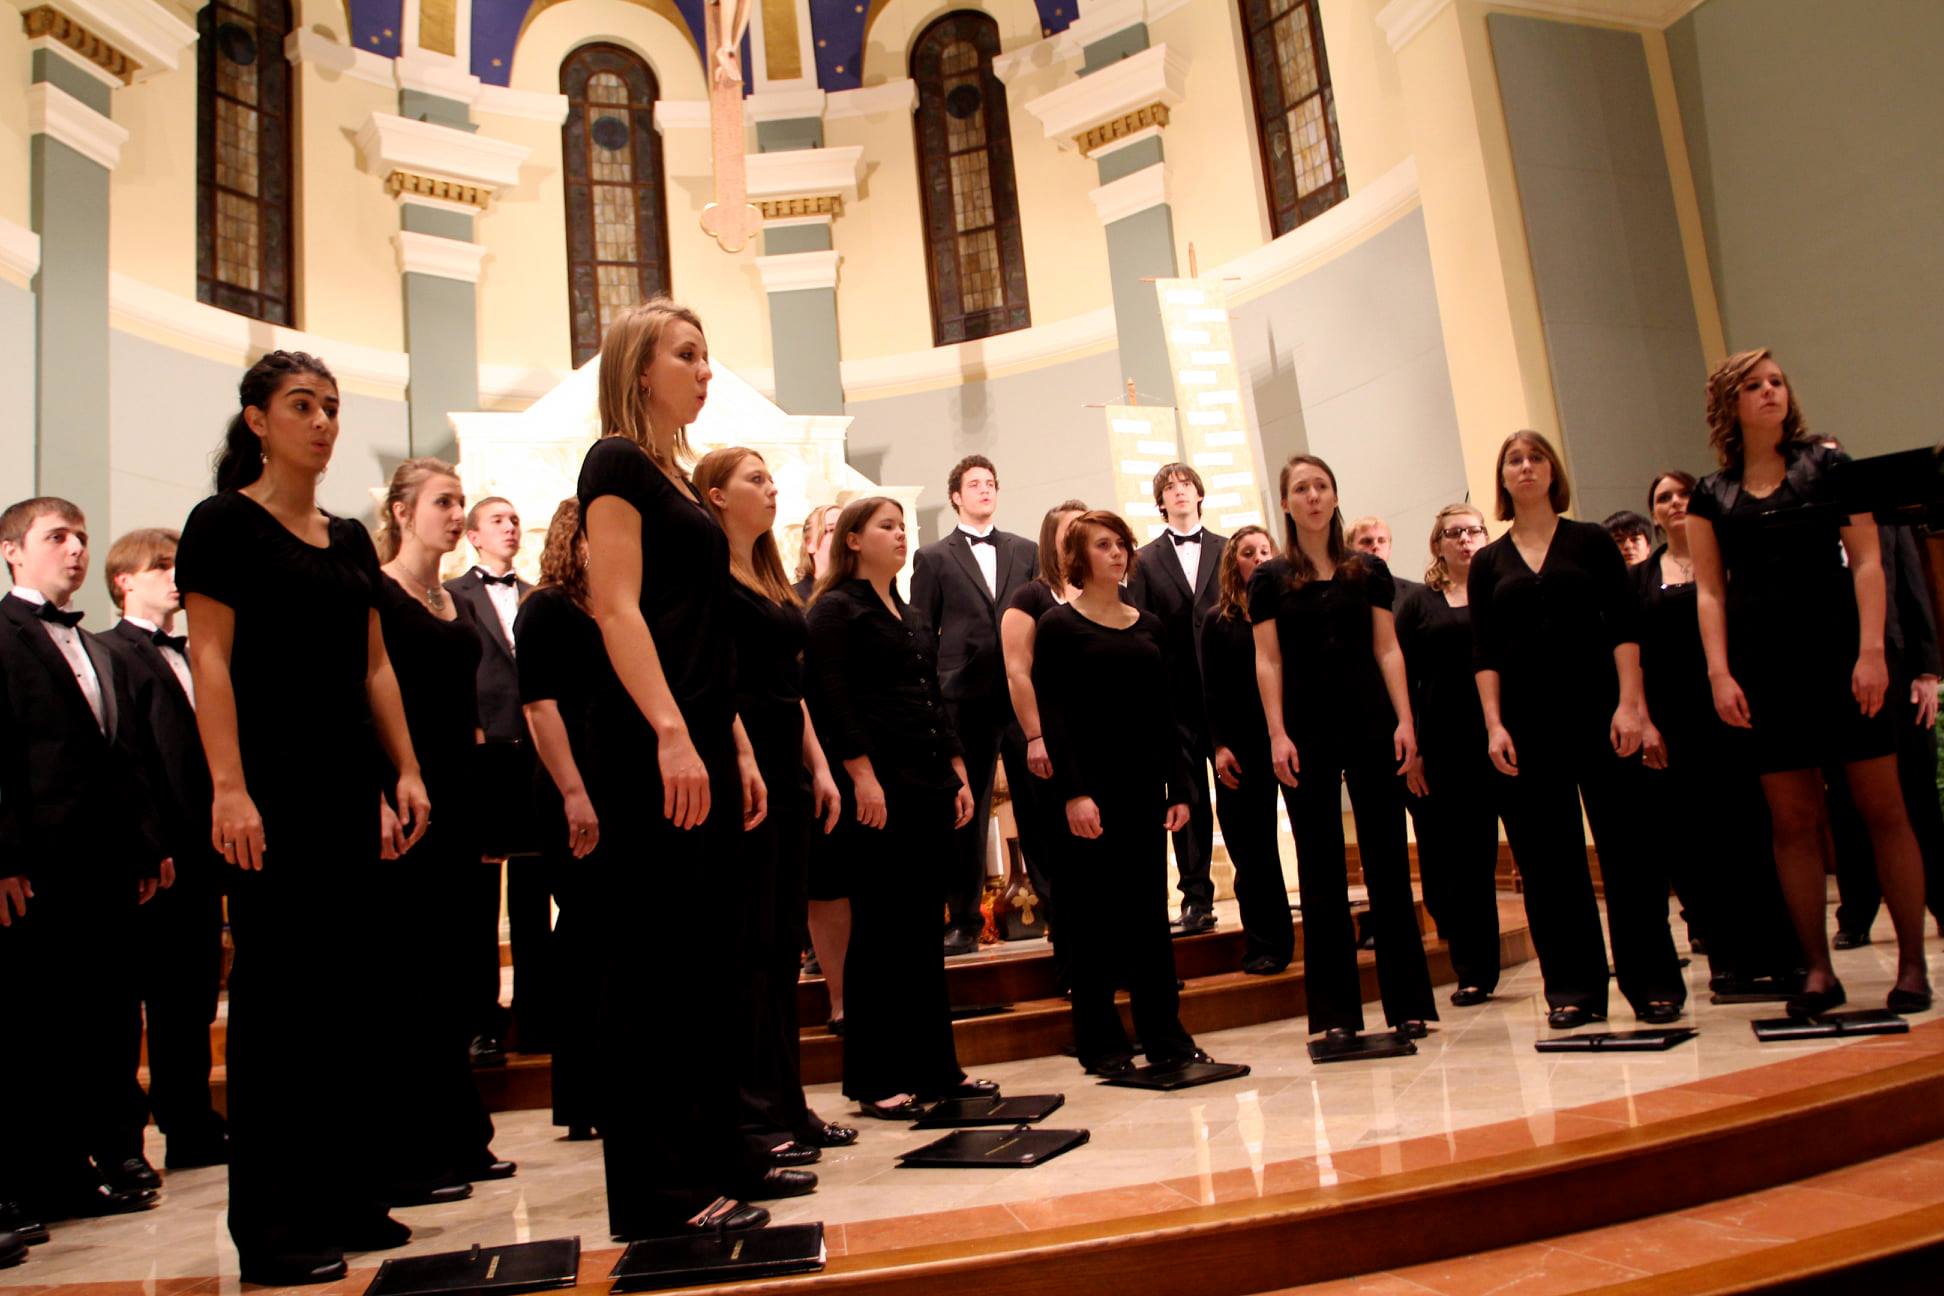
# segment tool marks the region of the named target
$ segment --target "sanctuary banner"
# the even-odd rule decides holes
[[[1245,418],[1225,291],[1219,279],[1172,278],[1155,281],[1171,370],[1174,376],[1186,460],[1201,474],[1206,488],[1204,519],[1214,529],[1227,535],[1243,525],[1263,525],[1264,482],[1259,440]]]
[[[1161,467],[1179,458],[1175,408],[1168,406],[1106,405],[1104,409],[1108,432],[1110,458],[1114,467],[1116,495],[1123,514],[1141,541],[1152,539],[1166,529],[1165,521],[1158,517],[1153,497],[1153,478]]]

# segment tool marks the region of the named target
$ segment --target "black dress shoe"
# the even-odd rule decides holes
[[[398,1185],[384,1195],[391,1206],[400,1207],[452,1204],[469,1199],[473,1193],[472,1183],[463,1180],[458,1182]]]
[[[774,1166],[784,1168],[794,1168],[815,1164],[821,1161],[822,1152],[820,1148],[807,1143],[793,1143],[785,1147],[771,1149],[768,1156]]]
[[[1867,930],[1859,932],[1838,929],[1832,940],[1833,948],[1839,950],[1854,949],[1871,944],[1871,935]]]
[[[1555,1030],[1574,1030],[1591,1023],[1606,1020],[1605,1013],[1595,1013],[1579,1006],[1566,1006],[1553,1009],[1548,1017],[1548,1026]]]
[[[945,957],[951,957],[975,953],[980,945],[976,934],[956,931],[945,936],[943,944],[943,953]]]
[[[1261,976],[1274,975],[1283,972],[1287,965],[1270,956],[1262,955],[1246,960],[1241,969],[1247,974]]]
[[[746,1200],[766,1200],[807,1195],[815,1191],[818,1185],[818,1175],[810,1171],[777,1167],[769,1169],[756,1183],[745,1188],[739,1195]]]
[[[1194,934],[1212,929],[1216,926],[1217,920],[1209,909],[1199,905],[1185,905],[1182,909],[1178,925],[1184,934]]]
[[[1130,1055],[1103,1059],[1085,1066],[1086,1073],[1111,1079],[1125,1076],[1133,1073],[1138,1066]]]
[[[138,1154],[117,1162],[111,1166],[101,1166],[102,1177],[111,1189],[116,1191],[157,1190],[162,1186],[161,1177],[143,1155]]]
[[[930,1107],[922,1101],[912,1100],[903,1103],[889,1106],[874,1102],[865,1102],[860,1105],[860,1111],[871,1118],[888,1121],[910,1121],[920,1119]]]
[[[1682,1006],[1679,1002],[1664,1000],[1650,1001],[1645,1008],[1636,1011],[1636,1019],[1647,1025],[1664,1025],[1677,1021],[1682,1013]]]
[[[1929,987],[1919,992],[1895,988],[1888,992],[1886,1007],[1890,1012],[1901,1015],[1918,1014],[1929,1010],[1933,1003],[1933,995]]]
[[[359,1252],[394,1249],[407,1244],[412,1236],[410,1227],[387,1215],[369,1215],[345,1227],[338,1239],[344,1250]]]
[[[1837,1007],[1846,1002],[1846,993],[1840,980],[1832,980],[1828,987],[1819,991],[1804,990],[1792,996],[1786,1001],[1785,1010],[1790,1017],[1801,1018],[1816,1017]]]
[[[1423,1039],[1428,1037],[1428,1024],[1421,1020],[1407,1020],[1396,1027],[1394,1032],[1398,1037],[1409,1040]]]
[[[846,1023],[844,1017],[833,1017],[827,1021],[827,1030],[831,1035],[841,1038],[845,1035]]]
[[[847,1147],[855,1144],[859,1136],[859,1129],[820,1121],[798,1136],[798,1142],[827,1149]]]
[[[564,1141],[592,1141],[596,1136],[595,1127],[590,1124],[569,1124],[567,1133],[564,1137]]]
[[[228,1134],[220,1131],[213,1136],[187,1137],[170,1137],[167,1142],[164,1168],[172,1172],[227,1164],[229,1156]]]
[[[52,1198],[43,1205],[45,1218],[54,1220],[98,1217],[136,1213],[154,1208],[159,1202],[159,1194],[152,1189],[114,1190],[103,1182]]]
[[[1477,986],[1461,986],[1450,995],[1449,1002],[1456,1007],[1468,1007],[1480,1005],[1489,1000],[1490,993]]]
[[[926,1101],[935,1101],[947,1099],[965,1099],[995,1097],[1000,1095],[1000,1086],[997,1082],[986,1080],[966,1080],[955,1086],[934,1094],[928,1094],[923,1096]]]
[[[10,1233],[26,1246],[35,1246],[43,1244],[49,1240],[50,1235],[44,1223],[29,1214],[16,1202],[0,1201],[0,1233]]]
[[[517,1171],[517,1163],[507,1160],[493,1159],[489,1151],[485,1160],[468,1168],[464,1173],[464,1177],[469,1181],[473,1182],[504,1179],[513,1177]]]
[[[11,1232],[0,1230],[0,1269],[11,1268],[24,1262],[28,1257],[28,1244]]]
[[[342,1257],[326,1253],[298,1253],[258,1257],[240,1256],[240,1278],[244,1283],[268,1286],[286,1286],[320,1284],[336,1281],[346,1276],[347,1266]]]
[[[471,1065],[476,1068],[504,1066],[506,1062],[506,1055],[503,1043],[497,1037],[482,1034],[474,1038],[468,1045],[468,1057]]]

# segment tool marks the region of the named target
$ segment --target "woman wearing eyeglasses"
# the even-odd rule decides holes
[[[1398,599],[1395,627],[1408,674],[1423,770],[1411,778],[1424,899],[1449,950],[1457,985],[1449,1000],[1456,1007],[1475,1006],[1489,999],[1500,975],[1500,954],[1496,875],[1499,835],[1493,772],[1486,746],[1485,724],[1473,675],[1472,628],[1467,586],[1473,555],[1488,542],[1483,515],[1470,504],[1453,504],[1439,510],[1430,535],[1431,560],[1423,585],[1414,585]]]

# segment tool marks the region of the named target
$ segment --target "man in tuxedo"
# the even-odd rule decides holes
[[[532,587],[516,575],[512,566],[522,540],[518,511],[503,497],[487,497],[474,505],[467,517],[467,538],[479,562],[444,586],[478,632],[483,648],[476,679],[481,725],[488,746],[479,752],[479,777],[493,786],[477,788],[476,808],[481,812],[494,811],[486,828],[488,843],[498,852],[519,848],[529,810],[533,753],[519,698],[513,627],[519,603]],[[517,856],[506,859],[506,897],[515,974],[512,1021],[524,1052],[548,1052],[546,1013],[547,947],[551,931],[550,894],[537,857]],[[482,866],[477,891],[461,898],[477,935],[472,956],[479,1014],[473,1024],[471,1055],[476,1066],[502,1064],[509,1016],[500,1004],[499,918],[501,897],[498,867]]]
[[[39,496],[0,512],[0,555],[7,562],[14,588],[0,601],[0,985],[7,987],[7,1063],[0,1066],[0,1110],[8,1114],[0,1165],[0,1232],[37,1237],[42,1220],[138,1211],[156,1204],[159,1180],[145,1160],[123,1156],[128,1129],[142,1127],[143,1113],[130,1111],[128,1031],[139,1028],[132,953],[136,909],[172,878],[135,734],[140,724],[122,672],[106,647],[78,627],[82,613],[68,608],[89,567],[86,521],[77,505]]]
[[[166,1166],[171,1171],[226,1163],[224,1119],[214,1111],[210,1094],[211,1028],[217,1016],[222,964],[222,862],[211,844],[212,786],[196,722],[194,691],[184,637],[174,632],[181,599],[173,578],[178,532],[151,527],[119,537],[110,548],[104,570],[110,596],[123,617],[101,637],[126,674],[143,737],[166,850],[175,863],[175,882],[137,916],[137,988],[145,1009],[150,1085],[143,1105],[167,1139]],[[140,1154],[139,1129],[132,1154]]]
[[[1188,824],[1173,834],[1181,903],[1179,924],[1185,934],[1207,930],[1217,923],[1212,911],[1214,895],[1210,871],[1214,828],[1207,769],[1213,754],[1207,726],[1200,665],[1201,628],[1219,601],[1219,569],[1226,539],[1202,526],[1203,482],[1196,470],[1185,462],[1165,464],[1153,478],[1153,496],[1168,529],[1141,549],[1129,592],[1133,602],[1155,613],[1163,623],[1183,739],[1191,756],[1190,813]]]
[[[1035,542],[994,528],[999,487],[994,466],[985,456],[967,455],[948,474],[948,497],[958,524],[948,535],[918,549],[913,561],[911,601],[935,635],[940,692],[961,740],[975,811],[970,821],[956,832],[944,886],[949,913],[943,949],[946,956],[975,952],[984,921],[981,911],[995,765],[1002,757],[1014,796],[1026,794],[1033,781],[1025,760],[1025,738],[1012,713],[1000,642],[999,619],[1014,592],[1033,579],[1039,561]]]

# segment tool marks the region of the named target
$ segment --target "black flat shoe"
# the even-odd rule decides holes
[[[873,1102],[867,1102],[860,1105],[860,1111],[865,1115],[875,1119],[887,1121],[909,1121],[916,1120],[923,1116],[928,1109],[928,1104],[915,1100],[911,1100],[903,1103],[888,1106]]]
[[[1346,1045],[1356,1040],[1357,1032],[1351,1028],[1345,1027],[1329,1028],[1324,1034],[1324,1041],[1331,1045]]]
[[[1423,1039],[1428,1037],[1428,1025],[1423,1020],[1409,1020],[1402,1023],[1395,1028],[1395,1034],[1401,1038],[1411,1040]]]
[[[1454,991],[1449,998],[1449,1002],[1455,1007],[1473,1007],[1487,1002],[1491,997],[1489,992],[1475,986],[1463,986]]]
[[[24,1263],[28,1257],[28,1245],[12,1233],[0,1230],[0,1269],[6,1269]]]
[[[839,1038],[844,1038],[847,1023],[843,1017],[833,1017],[827,1021],[826,1029],[828,1033]]]
[[[1868,931],[1859,932],[1838,930],[1832,940],[1832,947],[1837,950],[1849,950],[1869,945],[1872,939]]]
[[[815,1164],[821,1161],[822,1155],[821,1149],[808,1143],[794,1143],[786,1147],[771,1149],[768,1155],[771,1162],[776,1167],[789,1168],[800,1167]]]
[[[1816,1017],[1837,1007],[1846,1002],[1846,993],[1840,980],[1833,980],[1828,987],[1819,991],[1804,990],[1790,997],[1784,1007],[1789,1016],[1799,1018]]]
[[[122,1160],[111,1166],[102,1166],[102,1177],[112,1191],[158,1190],[162,1186],[161,1177],[145,1157],[138,1154]]]
[[[472,1167],[465,1172],[465,1178],[472,1182],[504,1179],[512,1177],[517,1173],[517,1163],[508,1160],[492,1159],[488,1153],[489,1159]]]
[[[287,1286],[321,1284],[336,1281],[346,1276],[347,1266],[342,1257],[324,1253],[298,1253],[261,1257],[240,1257],[240,1277],[242,1282],[267,1286]]]
[[[1676,1001],[1657,1000],[1651,1002],[1643,1009],[1637,1011],[1635,1015],[1638,1021],[1648,1025],[1665,1025],[1679,1020],[1682,1013],[1682,1005]]]
[[[30,1215],[16,1202],[0,1201],[0,1234],[11,1234],[21,1243],[27,1246],[36,1246],[46,1243],[50,1236],[48,1229],[40,1220]]]
[[[1888,994],[1885,1005],[1889,1011],[1901,1015],[1907,1015],[1921,1013],[1929,1010],[1933,1003],[1933,995],[1930,989],[1915,991],[1893,988]]]
[[[1136,1064],[1131,1056],[1103,1059],[1084,1068],[1087,1073],[1111,1079],[1128,1075],[1136,1071]]]
[[[746,1200],[767,1200],[807,1195],[815,1191],[818,1185],[818,1178],[815,1173],[804,1170],[771,1168],[758,1181],[741,1192],[740,1196]]]
[[[985,1080],[968,1080],[936,1094],[924,1095],[926,1099],[932,1101],[944,1099],[964,1099],[1000,1096],[1000,1085],[996,1082]]]
[[[797,1141],[817,1147],[828,1149],[847,1147],[856,1143],[859,1136],[859,1129],[819,1121],[800,1135]]]
[[[591,1141],[596,1138],[596,1129],[592,1125],[574,1124],[568,1126],[568,1132],[563,1136],[563,1140],[572,1142]]]
[[[1595,1013],[1577,1006],[1567,1006],[1554,1009],[1548,1016],[1548,1026],[1555,1030],[1574,1030],[1591,1023],[1606,1020],[1605,1013]]]
[[[377,1215],[365,1218],[344,1228],[338,1240],[345,1251],[362,1252],[394,1249],[407,1244],[412,1236],[412,1229],[387,1215]]]
[[[468,1046],[468,1056],[471,1066],[478,1068],[500,1067],[505,1065],[507,1060],[504,1045],[498,1038],[488,1035],[475,1036]]]
[[[772,1218],[766,1209],[725,1198],[719,1198],[699,1218],[684,1225],[685,1230],[708,1231],[740,1231],[764,1227]],[[615,1241],[632,1240],[618,1234]]]
[[[1243,964],[1242,971],[1247,974],[1261,976],[1274,975],[1284,971],[1287,965],[1278,961],[1272,957],[1264,955],[1250,959]]]

